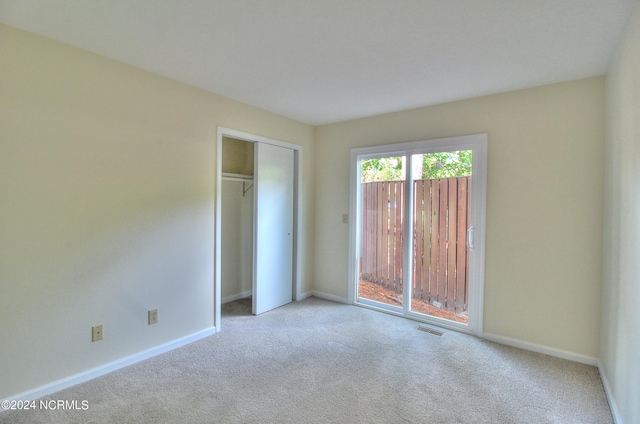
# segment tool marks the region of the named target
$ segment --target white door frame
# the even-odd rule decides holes
[[[471,283],[469,289],[469,302],[468,306],[469,324],[465,325],[438,318],[409,313],[407,304],[400,315],[458,331],[482,336],[483,330],[484,258],[485,246],[487,152],[488,134],[475,134],[473,135],[433,139],[394,144],[351,149],[351,181],[350,212],[353,224],[349,232],[349,270],[348,303],[372,308],[371,305],[357,302],[355,291],[359,276],[360,244],[361,213],[359,206],[361,195],[359,182],[361,177],[357,160],[378,157],[382,155],[405,156],[409,159],[414,154],[461,150],[473,150],[474,154],[472,159],[473,185],[471,196],[471,217],[469,225],[473,230],[469,232],[475,248],[470,250]],[[404,249],[406,253],[404,278],[405,294],[410,284],[412,271],[411,262],[412,254],[411,237],[405,237]],[[407,184],[406,210],[411,211],[412,193],[412,184]],[[412,234],[411,222],[405,222],[405,234]],[[393,311],[372,307],[380,311],[394,314]],[[410,179],[410,167],[406,173],[406,178]]]
[[[222,138],[226,137],[254,143],[264,143],[291,149],[294,151],[294,187],[293,258],[293,301],[301,300],[300,283],[302,278],[300,258],[302,257],[302,174],[303,152],[302,146],[244,132],[224,127],[218,126],[217,134],[215,216],[214,277],[214,326],[217,332],[221,330],[221,270],[222,262],[221,258],[222,246],[221,234],[222,220]],[[254,216],[254,220],[258,218]]]

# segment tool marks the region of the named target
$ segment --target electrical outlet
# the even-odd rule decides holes
[[[342,217],[342,222],[343,224],[347,224],[349,223],[349,219],[348,214],[343,214]]]
[[[158,323],[158,309],[153,309],[148,311],[148,325],[150,325]]]
[[[92,326],[92,342],[95,342],[103,339],[103,327],[102,325]]]

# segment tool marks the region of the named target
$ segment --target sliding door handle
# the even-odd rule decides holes
[[[474,249],[474,244],[475,228],[476,227],[472,226],[468,228],[467,233],[467,244],[470,249]]]

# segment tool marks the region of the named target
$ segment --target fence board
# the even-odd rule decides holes
[[[413,272],[411,284],[412,298],[431,303],[440,302],[441,308],[461,312],[466,311],[468,291],[468,252],[466,244],[466,231],[469,220],[470,190],[470,177],[414,181],[414,201],[412,237],[413,257],[411,261]],[[361,280],[378,284],[396,293],[403,294],[404,218],[404,181],[362,183],[362,213]]]
[[[423,207],[422,216],[424,229],[423,230],[423,239],[421,243],[423,246],[422,267],[423,265],[422,277],[422,295],[420,300],[429,301],[430,285],[431,252],[432,228],[432,205],[431,192],[432,180],[423,180]]]
[[[367,273],[371,272],[374,262],[372,257],[375,253],[375,246],[373,226],[373,216],[375,209],[373,208],[374,200],[374,186],[369,184],[363,186],[363,208],[364,214],[362,236],[362,245],[367,247],[361,249],[361,254],[363,258],[361,273]],[[366,274],[365,280],[373,280],[372,275],[370,274]]]
[[[429,295],[428,300],[430,303],[437,299],[437,284],[438,270],[439,248],[439,212],[440,214],[439,203],[440,193],[438,180],[431,181],[431,220],[430,224],[431,234],[431,249],[429,283]]]
[[[376,224],[377,230],[375,234],[379,237],[376,238],[376,261],[374,270],[378,284],[386,287],[382,266],[385,266],[387,260],[383,254],[383,242],[386,231],[383,227],[382,216],[386,209],[383,202],[385,192],[383,184],[379,184],[377,188],[377,205]]]
[[[404,182],[396,182],[396,209],[398,212],[396,215],[396,238],[395,261],[395,268],[396,272],[395,274],[396,284],[399,288],[401,294],[403,291],[403,281],[404,275],[403,271],[404,261],[404,214],[405,203],[404,194]]]
[[[458,226],[457,215],[458,185],[458,179],[451,179],[449,182],[448,212],[447,221],[448,230],[447,239],[447,261],[446,292],[445,296],[447,309],[455,309],[456,270],[456,259],[457,224]]]
[[[438,262],[437,301],[443,305],[445,304],[446,278],[446,271],[447,273],[446,260],[447,256],[446,241],[448,194],[448,180],[442,178],[439,182],[439,189],[440,193],[438,225],[438,237],[439,251]]]
[[[424,221],[423,211],[424,193],[424,181],[414,181],[414,195],[415,195],[413,216],[414,222],[414,229],[412,241],[414,246],[413,269],[412,294],[412,298],[417,299],[422,299],[422,285],[423,259]]]

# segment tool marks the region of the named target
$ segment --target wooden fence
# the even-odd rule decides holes
[[[466,234],[469,215],[471,176],[446,179],[414,180],[414,188],[412,282],[412,298],[429,303],[437,307],[459,313],[467,310],[468,286],[468,249],[466,245]],[[362,239],[360,273],[361,280],[377,284],[398,294],[403,293],[404,239],[404,181],[399,181],[362,183]]]

